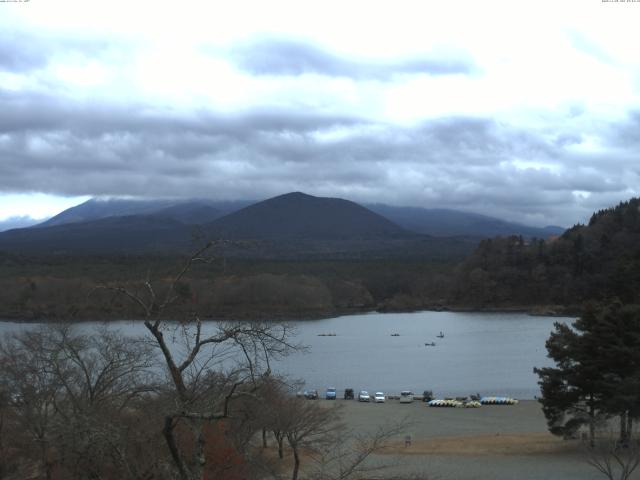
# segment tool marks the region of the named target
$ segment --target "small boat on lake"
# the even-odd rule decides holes
[[[428,346],[436,346],[436,343],[434,342],[430,342],[432,343],[426,343],[423,345]]]
[[[441,330],[440,333],[436,336],[439,338],[444,338],[444,334]]]

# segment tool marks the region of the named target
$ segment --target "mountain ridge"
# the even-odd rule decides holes
[[[417,233],[441,237],[460,236],[488,238],[495,236],[521,235],[528,238],[544,238],[562,234],[566,229],[558,226],[534,227],[481,214],[450,209],[409,206],[392,206],[381,203],[359,204],[386,218],[404,229]],[[218,201],[203,199],[151,200],[101,199],[94,198],[76,206],[72,207],[41,223],[37,224],[34,228],[101,219],[102,218],[143,214],[165,216],[191,225],[208,223],[259,202],[238,200],[234,201]],[[306,195],[301,192],[290,192],[299,194]]]
[[[391,256],[406,255],[437,257],[436,252],[470,252],[470,246],[482,238],[476,230],[463,228],[469,213],[448,214],[442,209],[435,218],[424,208],[378,206],[387,216],[352,201],[339,198],[318,197],[299,192],[291,192],[259,202],[217,202],[206,200],[90,200],[63,212],[38,226],[0,232],[0,250],[51,253],[168,253],[185,252],[194,247],[194,239],[254,240],[252,249],[235,249],[232,254],[282,257],[321,256],[353,257],[360,255]],[[443,216],[454,220],[439,230],[424,223],[430,218],[435,222]],[[458,234],[458,239],[433,236],[428,232]],[[412,217],[418,224],[418,233],[409,228]],[[493,223],[504,227],[504,223],[496,218]],[[473,219],[486,219],[476,214]]]
[[[364,204],[367,208],[393,221],[404,228],[418,233],[441,237],[452,236],[469,236],[486,237],[520,235],[530,238],[536,237],[541,238],[562,234],[566,229],[556,226],[534,227],[481,214],[441,208],[405,207],[392,206],[384,204]]]
[[[301,192],[290,192],[249,206],[218,219],[205,227],[212,236],[222,236],[226,238],[274,238],[327,239],[369,238],[393,236],[399,237],[412,235],[389,220],[354,202],[338,198],[312,196]]]
[[[245,207],[254,202],[248,201],[218,201],[203,199],[185,199],[175,200],[167,199],[145,200],[109,199],[92,198],[80,204],[70,208],[41,223],[37,224],[36,227],[47,227],[102,219],[103,218],[139,215],[153,215],[166,216],[191,225],[193,216],[188,210],[209,209],[206,221],[210,221]],[[212,217],[213,211],[217,211],[217,216]]]

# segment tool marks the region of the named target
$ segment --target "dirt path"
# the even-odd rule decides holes
[[[449,455],[458,456],[499,455],[536,455],[559,454],[575,454],[580,452],[580,444],[575,442],[568,442],[546,433],[523,433],[519,434],[457,436],[453,437],[440,437],[427,440],[412,441],[410,445],[406,445],[404,441],[396,441],[382,453],[389,455]]]

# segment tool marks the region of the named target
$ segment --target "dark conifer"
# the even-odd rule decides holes
[[[616,416],[620,417],[620,441],[624,444],[629,442],[634,417],[640,416],[640,308],[633,306],[624,306],[617,301],[604,307],[588,306],[581,317],[572,326],[556,323],[555,330],[546,342],[549,357],[556,363],[556,367],[533,369],[539,376],[542,396],[540,400],[551,432],[558,435],[573,436],[581,426],[588,425],[592,444],[598,419]]]

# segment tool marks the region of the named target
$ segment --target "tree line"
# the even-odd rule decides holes
[[[352,262],[320,261],[249,261],[223,258],[218,255],[216,262],[196,265],[182,279],[179,286],[181,297],[167,314],[175,316],[188,315],[194,308],[205,318],[232,319],[307,318],[378,309],[409,310],[443,304],[447,294],[452,265],[382,259]],[[0,255],[0,317],[25,320],[64,321],[136,319],[141,317],[137,305],[109,291],[96,289],[100,284],[117,283],[133,290],[140,290],[139,279],[151,275],[158,285],[169,286],[173,271],[181,265],[182,259],[175,257],[70,257],[65,259],[38,257],[22,258]]]
[[[451,303],[478,308],[516,306],[555,305],[579,311],[584,303],[590,301],[606,301],[615,297],[628,304],[640,303],[640,199],[634,198],[615,207],[594,213],[587,225],[575,225],[558,238],[526,240],[521,237],[507,237],[483,240],[472,255],[459,266],[450,299]]]

